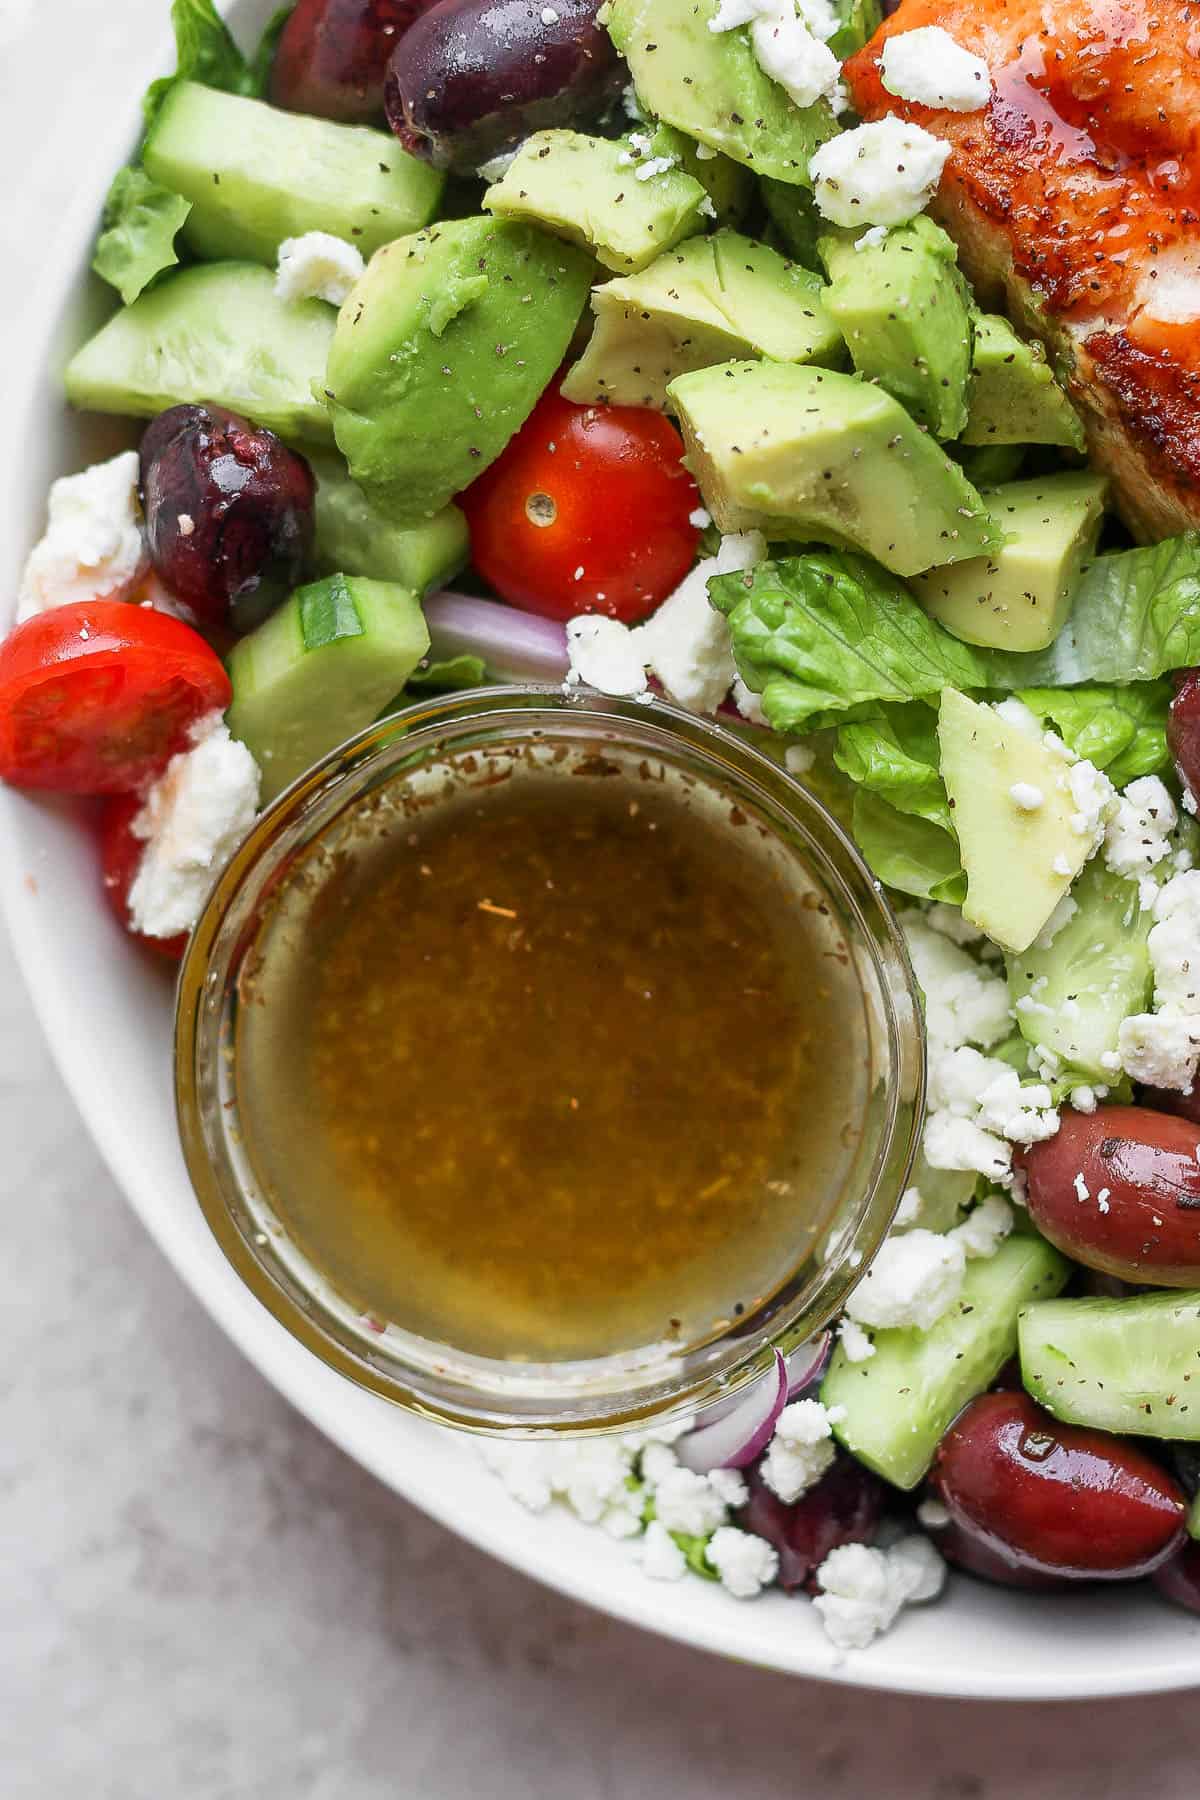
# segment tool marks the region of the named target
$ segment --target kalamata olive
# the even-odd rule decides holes
[[[1167,732],[1168,744],[1183,786],[1196,800],[1200,802],[1200,669],[1188,672],[1180,681],[1168,712]]]
[[[514,146],[534,130],[558,126],[584,127],[600,118],[629,76],[595,17],[599,0],[555,0],[551,6],[536,0],[442,0],[410,29],[391,57],[385,88],[385,105],[390,126],[406,149],[439,167],[463,174]]]
[[[773,1545],[780,1557],[780,1585],[790,1591],[809,1585],[818,1567],[836,1546],[853,1542],[871,1543],[876,1534],[884,1508],[885,1490],[882,1482],[848,1454],[841,1452],[826,1474],[794,1504],[785,1503],[768,1488],[756,1470],[749,1475],[750,1498],[737,1516],[737,1524]]]
[[[1168,1558],[1184,1540],[1185,1498],[1177,1482],[1139,1447],[1110,1434],[1063,1425],[1024,1394],[1005,1392],[984,1394],[965,1407],[940,1443],[930,1479],[931,1491],[950,1513],[950,1524],[1012,1569],[1071,1580],[1124,1580],[1147,1574]]]
[[[1077,1262],[1134,1283],[1188,1287],[1200,1285],[1200,1125],[1143,1107],[1111,1105],[1086,1114],[1065,1110],[1056,1136],[1018,1152],[1013,1161],[1026,1177],[1029,1214],[1045,1237]]]
[[[984,1539],[952,1521],[946,1525],[926,1532],[949,1564],[963,1572],[999,1585],[1026,1590],[1043,1591],[1061,1591],[1070,1584],[1060,1575],[1052,1575],[1022,1566],[998,1552]]]
[[[1143,1104],[1150,1108],[1189,1120],[1200,1125],[1200,1076],[1185,1093],[1166,1089],[1142,1088],[1140,1097]]]
[[[279,39],[271,71],[270,99],[278,107],[347,123],[370,123],[383,120],[383,90],[388,61],[401,36],[436,0],[298,0]]]
[[[149,553],[165,584],[192,609],[202,626],[250,629],[301,580],[313,546],[315,481],[307,461],[267,430],[215,405],[180,405],[161,413],[146,430],[141,444],[141,483]]]
[[[1190,1540],[1174,1556],[1154,1572],[1153,1581],[1159,1592],[1166,1598],[1190,1611],[1200,1613],[1200,1542]]]

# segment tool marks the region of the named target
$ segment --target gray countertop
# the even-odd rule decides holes
[[[7,1800],[585,1800],[774,1800],[785,1793],[831,1800],[972,1800],[976,1797],[1182,1800],[1195,1793],[1200,1730],[1190,1696],[1067,1707],[994,1707],[865,1696],[722,1663],[597,1616],[490,1561],[384,1490],[296,1416],[220,1336],[140,1231],[86,1137],[43,1048],[8,947],[0,940],[0,1261],[3,1406],[0,1445],[0,1790]],[[0,139],[3,167],[22,171],[0,207],[0,254],[7,270],[28,268],[28,250],[74,186],[70,146],[85,144],[96,65],[129,60],[166,10],[166,0],[60,0],[49,14],[26,0],[0,0]],[[0,329],[13,324],[13,298],[0,293]],[[27,28],[39,12],[53,31]]]

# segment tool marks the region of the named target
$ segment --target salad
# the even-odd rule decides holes
[[[21,789],[96,797],[102,887],[123,930],[164,961],[178,960],[215,877],[264,806],[330,748],[425,692],[517,678],[561,682],[718,715],[806,782],[841,820],[897,909],[924,999],[930,1082],[923,1147],[892,1229],[833,1331],[697,1422],[580,1443],[486,1445],[490,1467],[534,1511],[558,1501],[636,1550],[649,1577],[719,1580],[732,1596],[808,1591],[836,1645],[857,1648],[944,1584],[945,1567],[1025,1590],[1149,1578],[1167,1599],[1200,1612],[1200,523],[1196,375],[1200,258],[1189,235],[1190,150],[1159,103],[1189,53],[1183,21],[1060,1],[1032,16],[969,0],[946,31],[926,0],[882,18],[869,0],[529,0],[297,0],[247,55],[206,0],[173,0],[178,68],[148,90],[141,143],[111,185],[93,264],[120,304],[64,372],[75,406],[144,422],[136,447],[55,483],[0,657],[0,778]]]

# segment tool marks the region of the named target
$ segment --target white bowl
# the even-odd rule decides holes
[[[561,1514],[534,1518],[503,1494],[469,1442],[414,1419],[347,1384],[294,1342],[239,1283],[210,1237],[192,1195],[176,1140],[171,1087],[171,993],[168,981],[126,943],[101,901],[93,842],[73,810],[0,791],[0,895],[22,969],[54,1055],[94,1139],[136,1211],[188,1286],[255,1366],[319,1428],[388,1485],[479,1546],[582,1601],[690,1644],[752,1663],[857,1685],[948,1696],[1045,1699],[1149,1692],[1200,1684],[1200,1622],[1141,1591],[1031,1598],[955,1578],[943,1603],[911,1612],[871,1649],[838,1660],[807,1603],[776,1594],[745,1604],[696,1579],[664,1586],[644,1579],[627,1548]],[[0,593],[13,595],[22,560],[41,529],[49,480],[133,439],[128,429],[72,416],[61,398],[57,372],[105,303],[85,271],[104,190],[137,131],[137,105],[145,82],[172,63],[161,36],[141,64],[92,68],[95,116],[111,128],[91,134],[88,174],[68,216],[56,222],[52,255],[9,349],[4,434],[7,476],[0,498]],[[231,9],[236,26],[254,32],[273,8],[273,0],[242,0]]]

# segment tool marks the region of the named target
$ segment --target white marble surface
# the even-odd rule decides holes
[[[82,1131],[41,1044],[7,946],[0,942],[0,1791],[6,1800],[544,1800],[775,1800],[784,1793],[830,1800],[1055,1800],[1193,1796],[1200,1727],[1188,1696],[1081,1707],[990,1707],[861,1696],[716,1662],[586,1612],[461,1545],[349,1463],[285,1405],[219,1336],[134,1223]],[[72,144],[85,144],[96,63],[127,59],[166,0],[57,0],[53,33],[31,34],[34,0],[0,0],[0,165],[23,176],[0,201],[0,260],[16,269],[73,189]],[[16,285],[0,295],[0,337],[12,338]],[[76,133],[45,132],[51,104]]]

